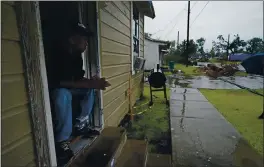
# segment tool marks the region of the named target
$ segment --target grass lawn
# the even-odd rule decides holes
[[[255,89],[255,91],[257,91],[259,93],[264,95],[263,90],[264,89]]]
[[[236,76],[245,77],[249,75],[247,73],[242,71],[239,71],[235,73],[234,76]]]
[[[154,98],[153,97],[154,103],[151,109],[148,105],[150,98],[149,87],[145,85],[144,92],[144,99],[137,104],[134,108],[134,113],[140,113],[137,115],[135,115],[134,120],[131,126],[127,128],[128,138],[138,139],[141,140],[148,139],[149,144],[148,148],[151,153],[170,154],[171,152],[171,142],[169,116],[169,108],[166,107],[165,100],[162,92],[153,92]],[[170,92],[168,88],[167,92],[168,98]]]
[[[214,63],[221,63],[222,62],[224,64],[239,64],[242,62],[238,61],[231,61],[223,60],[219,60],[215,58],[211,59],[210,58],[209,62]]]
[[[216,90],[200,89],[201,93],[203,93],[208,100],[212,103],[225,118],[230,122],[259,153],[263,155],[263,121],[256,118],[262,113],[263,101],[262,97],[251,93],[245,90]],[[261,89],[257,91],[262,91]]]
[[[197,67],[191,66],[190,64],[187,68],[186,65],[182,64],[177,64],[179,63],[175,64],[174,69],[176,70],[180,70],[185,73],[183,74],[188,77],[188,76],[192,76],[203,75],[203,73],[196,71]],[[165,75],[171,75],[171,72],[165,72]],[[165,67],[169,67],[167,66],[162,66]]]
[[[180,70],[183,71],[185,76],[193,76],[202,75],[204,74],[196,71],[197,67],[191,66],[186,67],[186,65],[182,64],[176,64],[175,67],[176,70]]]

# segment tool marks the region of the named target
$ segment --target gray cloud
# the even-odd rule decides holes
[[[195,39],[202,37],[206,38],[205,48],[209,50],[212,46],[212,40],[216,40],[216,37],[221,34],[227,37],[229,33],[231,41],[234,34],[239,34],[242,39],[247,40],[253,37],[259,37],[263,38],[263,1],[210,1],[198,18],[193,22],[195,18],[202,9],[207,2],[208,1],[191,1],[191,9],[193,6],[190,17],[190,23],[191,27],[190,32],[190,38]],[[187,1],[153,1],[154,6],[156,15],[156,18],[152,20],[152,19],[145,17],[145,32],[154,33],[165,28],[163,27],[166,26],[165,30],[159,32],[154,35],[154,37],[166,40],[177,40],[177,31],[180,31],[180,41],[186,39],[187,19]],[[180,12],[181,12],[176,19],[175,16]],[[172,20],[173,20],[169,25],[168,23]],[[175,25],[174,29],[171,28]],[[184,12],[182,10],[185,8]]]

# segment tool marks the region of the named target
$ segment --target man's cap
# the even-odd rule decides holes
[[[83,24],[79,23],[75,24],[73,24],[71,28],[69,36],[70,35],[77,34],[82,36],[86,36],[89,37],[93,35],[93,33],[86,28]]]

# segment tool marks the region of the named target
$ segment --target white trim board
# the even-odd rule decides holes
[[[97,27],[97,59],[98,57],[97,62],[97,66],[98,64],[97,71],[97,75],[99,75],[100,79],[102,76],[101,59],[101,43],[100,38],[101,34],[100,33],[101,28],[100,19],[101,21],[100,17],[100,13],[99,15],[100,10],[99,5],[99,1],[96,1],[96,13],[97,21],[96,19]],[[104,91],[100,90],[99,95],[99,105],[100,119],[99,123],[102,130],[104,127],[104,122],[103,105],[103,92]]]
[[[133,1],[131,1],[130,15],[131,19],[130,22],[131,26],[130,24],[131,28],[130,26],[131,34],[131,74],[134,75],[135,73],[134,66],[133,61],[134,63],[134,53],[133,49],[134,51],[133,47],[134,49],[133,42]]]
[[[44,49],[42,38],[41,23],[40,15],[39,2],[35,1],[23,1],[15,3],[16,7],[17,17],[19,27],[19,31],[21,38],[21,42],[23,57],[25,68],[27,87],[27,93],[28,93],[32,125],[32,132],[34,135],[34,141],[36,153],[33,155],[36,155],[36,162],[37,166],[57,166],[57,162],[56,157],[54,140],[53,131],[53,127],[51,113],[49,93],[47,80]]]

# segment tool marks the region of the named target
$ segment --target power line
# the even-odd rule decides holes
[[[193,6],[192,5],[191,11],[194,7],[198,2],[197,0]]]
[[[168,37],[166,36],[171,33],[177,24],[179,22],[175,22],[174,26],[172,28],[164,37],[164,38]],[[185,7],[182,11],[181,10],[179,14],[182,13],[185,9]]]
[[[168,37],[166,36],[171,33],[174,29],[177,24],[177,22],[176,22],[171,30],[172,31],[169,31],[164,37],[164,38]],[[192,10],[197,3],[199,1],[196,1],[192,7],[191,10]],[[178,15],[185,10],[186,4],[184,8],[181,12],[180,10],[180,13],[176,14]]]
[[[173,22],[172,21],[174,21],[185,8],[187,6],[185,5],[184,9],[177,14],[172,20],[170,20],[170,22],[164,26],[164,28],[159,30],[154,33],[151,34],[154,35],[158,33],[159,32],[163,31],[168,28],[168,25]]]
[[[207,1],[207,2],[203,8],[200,12],[195,18],[191,25],[192,27],[193,24],[203,11],[207,5],[210,1]]]

